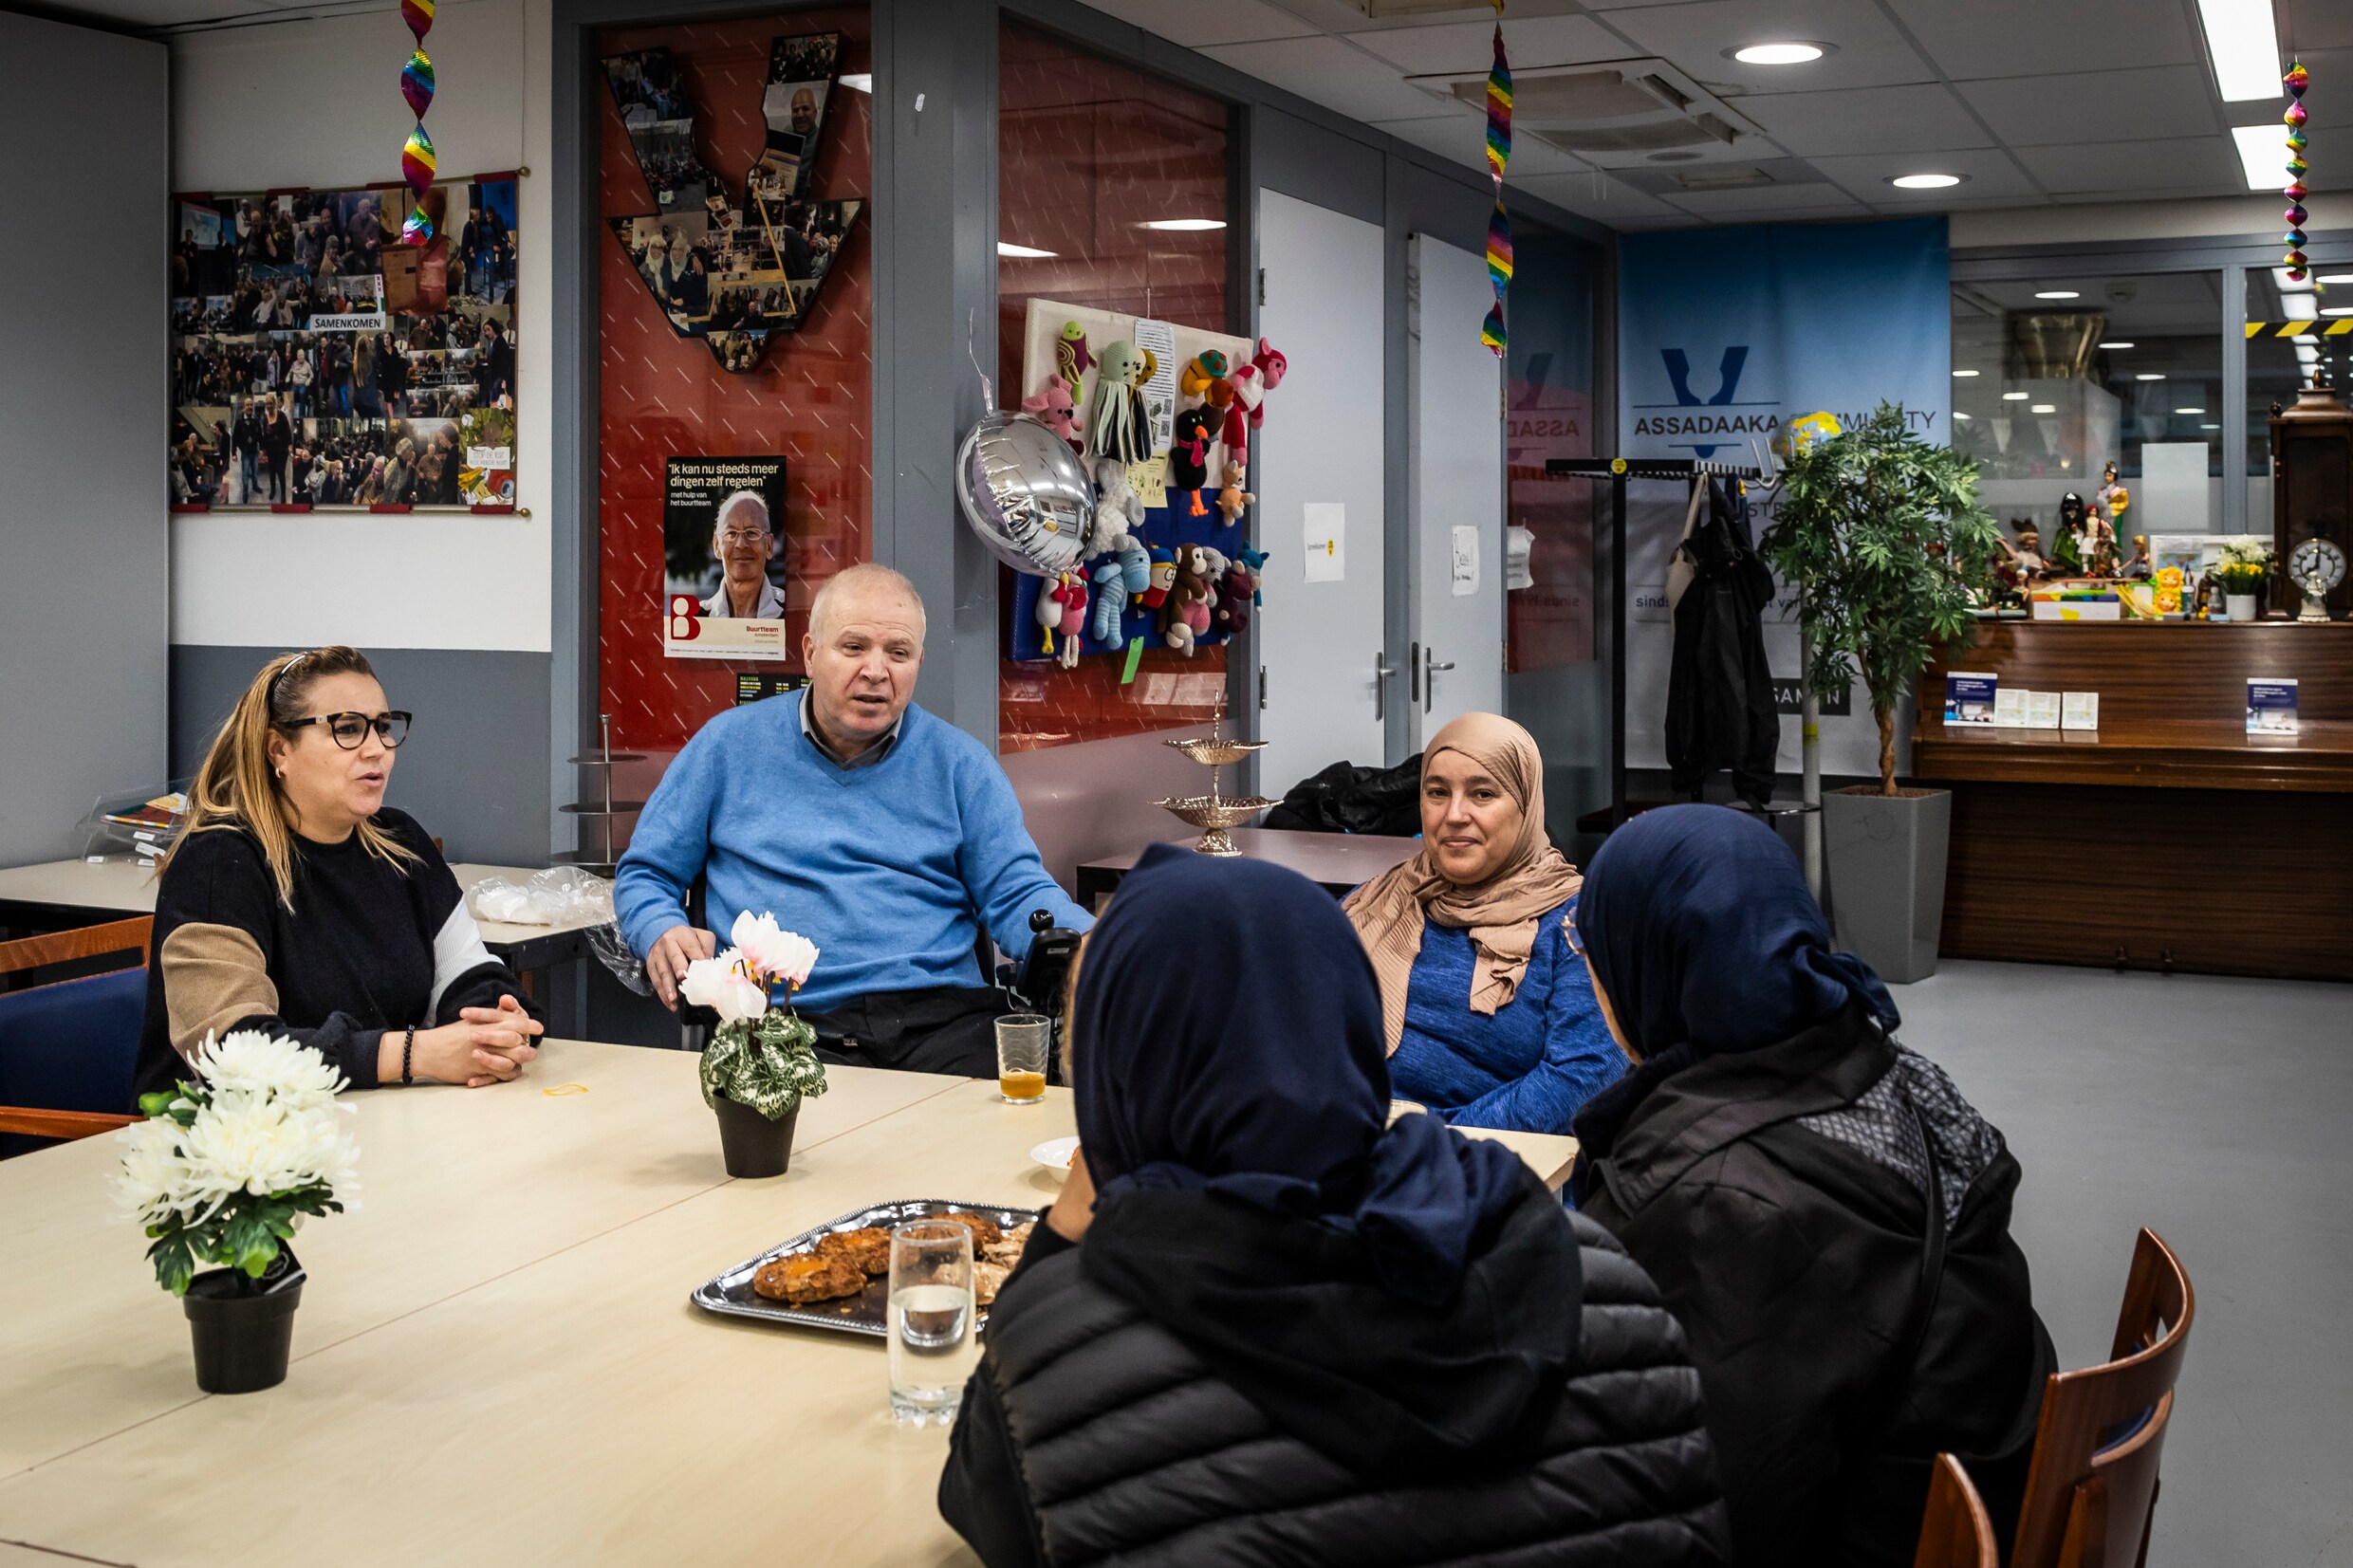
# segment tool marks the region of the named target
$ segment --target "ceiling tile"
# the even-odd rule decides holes
[[[1605,175],[1597,177],[1593,173],[1522,176],[1515,173],[1507,176],[1507,186],[1525,191],[1564,209],[1615,227],[1661,220],[1680,221],[1689,215]]]
[[[1944,210],[1959,201],[1978,202],[1996,197],[2020,202],[2036,202],[2045,194],[1999,148],[1963,151],[1906,154],[1879,153],[1813,158],[1808,161],[1826,178],[1876,208],[1929,212]],[[1930,191],[1904,191],[1886,184],[1889,178],[1910,173],[1952,173],[1965,176],[1963,185]]]
[[[1353,33],[1353,41],[1383,56],[1410,74],[1483,71],[1492,63],[1492,17],[1486,20]],[[1563,16],[1515,20],[1506,17],[1502,26],[1510,65],[1517,69],[1624,58],[1629,52],[1623,41],[1589,17]]]
[[[1993,141],[1947,88],[1936,83],[1917,83],[1903,86],[1748,95],[1729,101],[1794,157],[1878,152],[1919,152],[1991,146]]]
[[[1485,170],[1485,124],[1484,116],[1466,109],[1443,113],[1436,117],[1373,122],[1374,127],[1467,167]],[[1587,165],[1578,158],[1530,136],[1515,137],[1508,166],[1511,175],[1559,174],[1584,169]]]
[[[1169,4],[1164,0],[1086,0],[1090,7],[1180,45],[1195,46],[1304,36],[1317,31],[1313,25],[1261,0],[1184,0],[1184,4]]]
[[[2220,132],[2202,66],[2185,65],[1971,81],[1959,83],[1957,89],[2005,143],[2014,147],[2061,145],[2095,136],[2106,140],[2154,139]]]
[[[1318,36],[1203,47],[1201,52],[1271,85],[1283,88],[1352,119],[1369,121],[1432,117],[1432,110],[1446,112],[1446,105],[1420,89],[1408,84],[1394,65],[1336,37]]]
[[[1703,83],[1731,83],[1764,92],[1808,91],[1845,87],[1880,86],[1933,81],[1936,74],[1870,0],[1777,0],[1768,9],[1751,0],[1700,0],[1695,3],[1610,14],[1611,24]],[[1752,65],[1731,60],[1723,51],[1779,39],[1835,44],[1837,52],[1795,67]]]
[[[2083,72],[2166,65],[2204,65],[2182,0],[2100,0],[2096,7],[2061,0],[1887,0],[1938,67],[1955,80],[2028,76],[2040,73]]]
[[[1861,214],[1863,207],[1834,186],[1820,182],[1797,185],[1755,187],[1731,190],[1668,193],[1661,197],[1667,204],[1714,219],[1734,214],[1792,212]]]
[[[73,0],[56,11],[62,20],[81,16],[103,23],[159,28],[248,16],[267,16],[271,8],[267,0]]]
[[[2305,101],[2310,116],[2307,125],[2313,130],[2353,126],[2353,47],[2331,49],[2301,49],[2300,56],[2320,90],[2310,91]],[[2249,102],[2227,106],[2234,122],[2243,118],[2239,112],[2261,107]],[[2338,148],[2338,158],[2353,154],[2353,148],[2341,141],[2331,143]]]
[[[2244,193],[2245,181],[2233,143],[2222,135],[2164,140],[2076,143],[2067,146],[2021,149],[2017,155],[2038,180],[2054,194],[2113,192],[2121,194],[2161,194],[2180,196]]]
[[[2353,10],[2341,0],[2288,0],[2288,37],[2293,38],[2308,68],[2316,49],[2353,48]],[[2349,80],[2341,76],[2335,80],[2343,83]]]

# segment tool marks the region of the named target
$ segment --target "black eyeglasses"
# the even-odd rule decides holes
[[[324,725],[337,745],[343,749],[358,749],[371,728],[388,748],[398,748],[406,739],[413,715],[408,711],[393,710],[372,716],[357,712],[341,712],[308,717],[284,723],[278,728],[290,731],[313,725]]]

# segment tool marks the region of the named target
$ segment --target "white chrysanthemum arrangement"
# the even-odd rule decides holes
[[[117,1134],[125,1151],[112,1187],[120,1217],[143,1227],[159,1284],[176,1296],[185,1294],[199,1262],[236,1269],[250,1282],[269,1272],[305,1216],[356,1208],[358,1148],[341,1122],[354,1109],[334,1099],[346,1081],[316,1050],[256,1029],[206,1038],[190,1062],[195,1076],[173,1091],[141,1096],[140,1110],[149,1117]]]
[[[780,929],[771,913],[740,913],[729,933],[734,945],[711,958],[692,961],[680,988],[687,1002],[713,1008],[721,1021],[702,1057],[700,1078],[707,1105],[719,1096],[777,1121],[796,1110],[802,1098],[825,1093],[824,1067],[814,1054],[815,1030],[790,1010],[790,997],[812,970],[820,950],[805,937]],[[782,1007],[772,1002],[778,986],[786,992]]]

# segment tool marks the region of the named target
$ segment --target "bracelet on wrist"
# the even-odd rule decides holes
[[[401,1069],[401,1082],[405,1087],[414,1084],[413,1068],[413,1053],[417,1031],[416,1025],[409,1025],[406,1030],[403,1046]]]

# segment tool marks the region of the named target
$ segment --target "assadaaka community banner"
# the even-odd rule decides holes
[[[1794,426],[1823,414],[1844,427],[1885,401],[1902,404],[1918,433],[1936,445],[1950,444],[1950,267],[1946,219],[1936,217],[1848,224],[1768,225],[1626,235],[1620,249],[1620,445],[1622,455],[1753,465],[1777,446],[1786,452]],[[1628,531],[1627,761],[1633,767],[1660,768],[1673,634],[1662,589],[1688,500],[1682,484],[1644,482],[1630,487]],[[1860,686],[1840,713],[1825,712],[1822,725],[1823,768],[1832,774],[1875,774],[1879,741]],[[1767,617],[1766,646],[1778,685],[1794,682],[1800,657],[1792,597],[1786,589]],[[1800,729],[1793,719],[1783,725],[1778,766],[1789,772],[1799,767]],[[1769,505],[1752,493],[1751,524],[1760,535],[1770,521]]]

